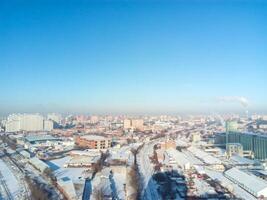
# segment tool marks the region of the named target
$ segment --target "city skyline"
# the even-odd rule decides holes
[[[267,108],[265,87],[267,83],[266,76],[267,24],[267,4],[262,1],[247,1],[243,3],[236,1],[227,1],[215,2],[207,1],[203,3],[178,1],[159,1],[155,3],[136,1],[97,2],[91,1],[48,2],[37,3],[0,1],[0,68],[1,72],[0,87],[1,94],[0,105],[0,115],[15,112],[34,112],[111,113],[134,113],[138,114],[151,113],[223,113],[232,112],[267,113]]]

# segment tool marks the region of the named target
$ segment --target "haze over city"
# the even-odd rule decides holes
[[[36,1],[0,1],[0,67],[1,71],[0,88],[1,93],[0,104],[0,114],[5,115],[14,112],[38,112],[43,113],[52,112],[75,113],[116,114],[147,114],[208,113],[243,113],[247,110],[252,113],[266,113],[267,103],[266,85],[267,43],[267,6],[265,1],[157,1],[153,3],[146,1]],[[246,100],[246,104],[241,103]]]
[[[0,200],[267,200],[267,69],[267,1],[255,0],[111,0],[0,0]]]

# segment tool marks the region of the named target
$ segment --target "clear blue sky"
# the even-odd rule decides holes
[[[158,1],[154,4],[149,1],[76,1],[23,1],[1,0],[0,5],[0,107],[1,113],[18,112],[45,112],[54,111],[59,112],[118,113],[134,113],[225,112],[237,111],[242,112],[246,109],[252,112],[267,112],[267,3],[261,1]],[[245,109],[234,99],[239,97],[246,98],[250,104]],[[226,101],[219,100],[222,98],[231,99]]]

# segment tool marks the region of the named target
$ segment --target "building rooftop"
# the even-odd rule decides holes
[[[50,135],[28,135],[30,136],[26,136],[25,139],[26,140],[29,142],[36,142],[40,141],[55,140],[59,140],[59,139],[54,137]]]
[[[89,140],[104,140],[109,138],[107,138],[102,136],[94,135],[83,135],[85,136],[81,136],[81,138]]]
[[[192,146],[187,149],[191,152],[197,157],[202,160],[207,164],[212,165],[221,164],[221,160],[220,160],[217,158],[209,154],[202,150]]]
[[[249,174],[234,167],[226,171],[225,174],[235,180],[242,184],[246,187],[255,192],[256,193],[257,193],[267,188],[267,182],[263,180],[252,174]]]
[[[262,137],[267,138],[267,135],[262,134],[258,133],[244,132],[232,131],[228,132],[231,134],[232,133],[236,133],[249,135],[254,136],[258,136]]]
[[[232,156],[231,156],[230,160],[238,164],[245,165],[250,165],[259,164],[254,160],[253,160],[239,156],[240,155],[234,155]]]

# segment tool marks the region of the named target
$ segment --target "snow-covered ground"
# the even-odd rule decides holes
[[[21,188],[15,176],[6,164],[1,158],[0,160],[0,172],[1,172],[0,176],[1,181],[0,182],[2,190],[9,190],[4,193],[6,194],[4,195],[10,195],[10,198],[13,199],[18,199],[21,192]],[[8,197],[4,196],[4,199],[9,199]],[[8,187],[4,188],[5,187],[4,184]],[[10,194],[7,194],[5,193],[9,193]]]

